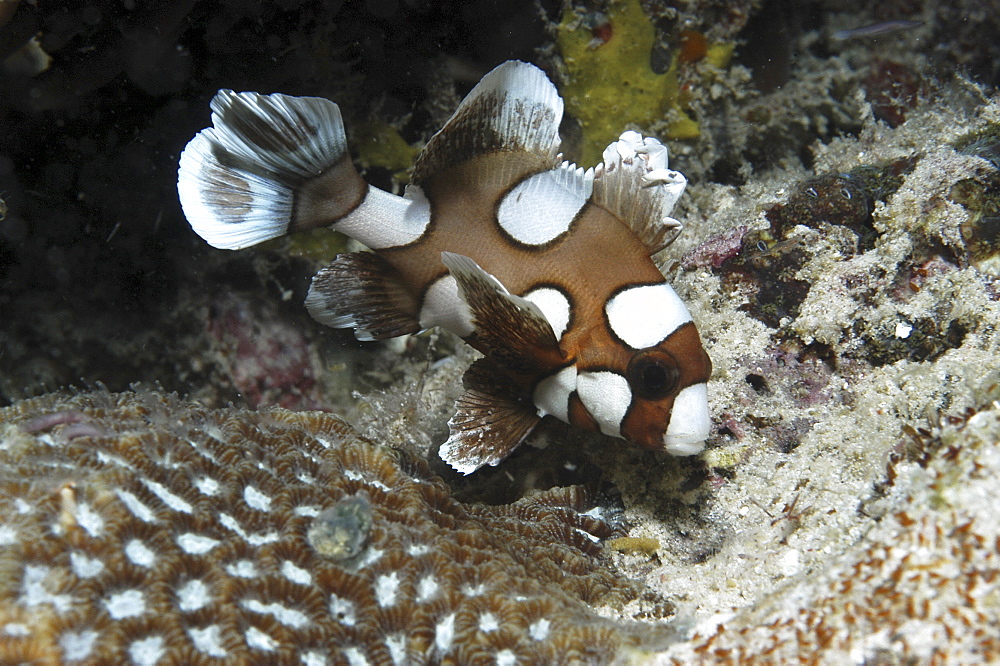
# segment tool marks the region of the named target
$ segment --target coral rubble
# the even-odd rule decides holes
[[[17,403],[0,414],[0,662],[63,663],[481,663],[551,663],[606,662],[624,646],[650,641],[639,623],[618,623],[596,616],[589,605],[622,603],[640,596],[637,586],[613,575],[602,565],[600,539],[614,535],[608,524],[583,510],[584,494],[579,488],[557,489],[502,506],[464,505],[452,499],[446,487],[419,462],[398,451],[360,438],[338,417],[316,412],[204,410],[159,393],[50,395]]]

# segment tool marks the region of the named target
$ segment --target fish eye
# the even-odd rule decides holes
[[[634,394],[642,399],[655,400],[662,398],[674,391],[678,383],[680,374],[675,359],[669,354],[657,349],[651,349],[637,353],[630,362],[626,370],[626,378]]]

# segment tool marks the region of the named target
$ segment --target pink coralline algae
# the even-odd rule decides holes
[[[702,243],[692,250],[684,255],[680,262],[683,269],[691,269],[710,266],[716,269],[720,268],[729,260],[737,256],[742,249],[742,241],[748,230],[748,226],[742,225],[733,228]]]
[[[266,305],[258,305],[236,295],[228,295],[211,305],[206,331],[217,342],[218,362],[232,385],[241,395],[247,406],[254,409],[266,406],[278,406],[297,410],[320,409],[324,407],[317,384],[317,378],[321,370],[318,358],[304,334],[295,328],[293,323]]]

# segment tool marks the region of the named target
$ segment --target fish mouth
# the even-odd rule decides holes
[[[704,442],[711,430],[711,423],[708,405],[707,386],[704,382],[685,387],[675,398],[668,427],[663,437],[663,448],[672,455],[679,456],[695,455],[704,449]]]

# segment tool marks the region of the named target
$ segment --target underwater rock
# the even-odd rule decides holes
[[[585,494],[580,488],[558,488],[503,506],[462,505],[422,462],[359,437],[341,420],[331,414],[199,409],[160,393],[50,395],[17,403],[0,413],[0,663],[182,663],[604,663],[626,646],[646,643],[662,630],[600,618],[590,607],[638,599],[639,587],[605,569],[600,541],[616,534],[606,522],[584,510]],[[348,559],[314,530],[318,520],[355,532]]]
[[[1000,524],[996,521],[994,499],[1000,474],[1000,405],[994,404],[950,423],[931,436],[913,431],[908,445],[919,450],[918,460],[889,462],[889,490],[877,512],[883,517],[858,542],[818,570],[807,571],[748,609],[727,618],[715,618],[696,628],[692,641],[671,648],[654,663],[673,664],[709,661],[748,664],[786,663],[807,657],[811,663],[993,663],[1000,659],[1000,641],[995,630],[1000,623],[1000,601],[996,592],[1000,574]],[[997,384],[993,382],[992,395],[997,396]]]

